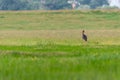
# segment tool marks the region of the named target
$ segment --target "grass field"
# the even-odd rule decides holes
[[[120,10],[101,10],[103,11],[95,10],[90,11],[1,11],[0,14],[0,80],[119,80],[120,78],[120,42]],[[81,33],[84,28],[88,37],[88,42],[84,42],[81,38]]]

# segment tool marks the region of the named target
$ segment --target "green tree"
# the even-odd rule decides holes
[[[0,8],[3,10],[16,9],[17,9],[19,8],[15,5],[20,2],[16,0],[2,0],[0,4]]]
[[[77,0],[82,4],[90,4],[91,0]]]
[[[54,10],[65,9],[70,7],[71,5],[66,2],[69,0],[47,0],[44,6],[47,8],[45,9]]]
[[[70,9],[71,8],[71,4],[68,4],[68,0],[0,0],[0,10],[38,10],[42,9],[43,11],[43,9],[52,10],[67,9]],[[76,1],[80,2],[81,6],[88,5],[89,6],[93,9],[94,9],[101,6],[105,4],[108,4],[108,0],[76,0]],[[75,0],[73,0],[71,0],[73,1]],[[78,6],[79,8],[79,5]]]
[[[92,9],[94,9],[105,4],[108,4],[108,1],[106,0],[91,0],[89,5],[90,5]]]
[[[28,1],[26,0],[1,0],[0,3],[0,10],[28,10],[32,9],[32,8]]]

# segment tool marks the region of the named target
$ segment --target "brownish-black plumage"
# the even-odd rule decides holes
[[[86,36],[84,29],[82,32],[82,39],[85,41],[87,41],[87,34]]]

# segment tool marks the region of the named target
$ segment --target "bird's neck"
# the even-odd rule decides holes
[[[85,32],[82,32],[82,36],[84,33]]]

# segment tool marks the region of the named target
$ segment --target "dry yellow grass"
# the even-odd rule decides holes
[[[17,30],[13,30],[11,31],[0,31],[0,45],[9,45],[7,44],[12,45],[30,45],[43,44],[41,43],[45,44],[47,43],[62,44],[67,44],[80,45],[85,43],[81,38],[81,31],[83,30],[37,30],[27,31]],[[86,44],[95,44],[102,45],[106,44],[107,45],[119,45],[120,43],[120,30],[86,30],[86,33],[88,37],[88,43]]]
[[[44,44],[48,43],[61,44],[68,44],[79,45],[84,44],[84,42],[81,38],[81,33],[82,29],[85,29],[88,36],[88,42],[87,44],[109,45],[119,45],[120,43],[120,37],[119,39],[120,34],[120,30],[119,26],[120,24],[119,22],[120,18],[119,13],[120,15],[120,11],[116,10],[110,11],[112,10],[105,10],[97,11],[99,10],[85,11],[74,11],[66,10],[63,10],[59,11],[1,11],[0,14],[0,45],[29,45]]]

